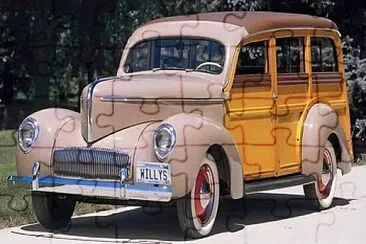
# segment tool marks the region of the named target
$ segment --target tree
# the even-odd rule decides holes
[[[16,90],[19,93],[23,94],[24,97],[28,97],[32,95],[32,92],[30,80],[31,80],[26,68],[26,60],[23,59],[24,52],[18,49],[16,40],[9,26],[9,20],[12,14],[9,12],[4,10],[3,6],[0,5],[0,69],[1,71],[0,76],[1,86],[0,99],[0,103],[7,104],[11,102]]]
[[[348,86],[349,98],[350,107],[351,113],[351,119],[353,123],[357,118],[366,118],[366,59],[360,59],[360,46],[353,46],[353,39],[347,35],[342,42],[342,46],[344,58],[344,64]]]

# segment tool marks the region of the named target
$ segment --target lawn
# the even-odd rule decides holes
[[[1,131],[0,134],[0,229],[3,228],[27,224],[36,222],[35,216],[33,214],[32,209],[32,205],[29,188],[21,186],[8,187],[7,176],[11,174],[16,174],[15,159],[16,135],[15,131]],[[77,215],[94,212],[115,208],[115,206],[107,205],[96,205],[94,204],[78,203],[74,215]]]

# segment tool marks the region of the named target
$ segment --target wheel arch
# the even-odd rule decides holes
[[[225,151],[223,147],[221,145],[217,144],[212,144],[207,151],[208,154],[212,156],[217,166],[219,175],[220,187],[220,193],[223,194],[230,194],[231,190],[230,189],[231,184],[230,180],[231,178],[229,161]]]
[[[342,158],[342,151],[338,137],[333,131],[329,136],[328,139],[332,145],[335,152],[337,162],[341,162]]]

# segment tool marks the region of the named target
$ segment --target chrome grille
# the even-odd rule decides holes
[[[53,170],[55,175],[60,176],[75,177],[87,179],[98,179],[119,180],[119,176],[121,168],[129,168],[130,158],[128,153],[109,149],[91,148],[64,148],[55,150],[53,156]]]

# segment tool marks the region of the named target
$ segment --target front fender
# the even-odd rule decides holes
[[[206,154],[210,146],[217,144],[222,146],[228,158],[230,170],[230,188],[232,198],[237,199],[243,197],[243,183],[242,168],[238,151],[235,144],[234,140],[224,127],[211,119],[194,114],[186,114],[183,113],[173,116],[163,121],[163,123],[169,123],[175,128],[177,135],[177,141],[174,149],[165,161],[171,163],[172,177],[172,183],[173,197],[178,198],[183,196],[190,192],[193,186],[194,181],[200,165]],[[137,145],[134,162],[143,161],[148,161],[152,159],[157,160],[154,153],[153,144],[153,136],[155,130],[161,123],[154,123],[147,127],[140,137]]]
[[[50,175],[50,160],[52,151],[58,131],[63,125],[72,120],[80,120],[80,114],[76,112],[70,110],[57,108],[51,108],[38,111],[28,116],[37,120],[39,124],[40,130],[38,138],[35,144],[33,149],[27,153],[23,153],[17,145],[16,149],[16,167],[18,176],[22,176],[31,175],[32,171],[32,167],[34,162],[38,161],[42,164],[41,171],[41,175]]]

